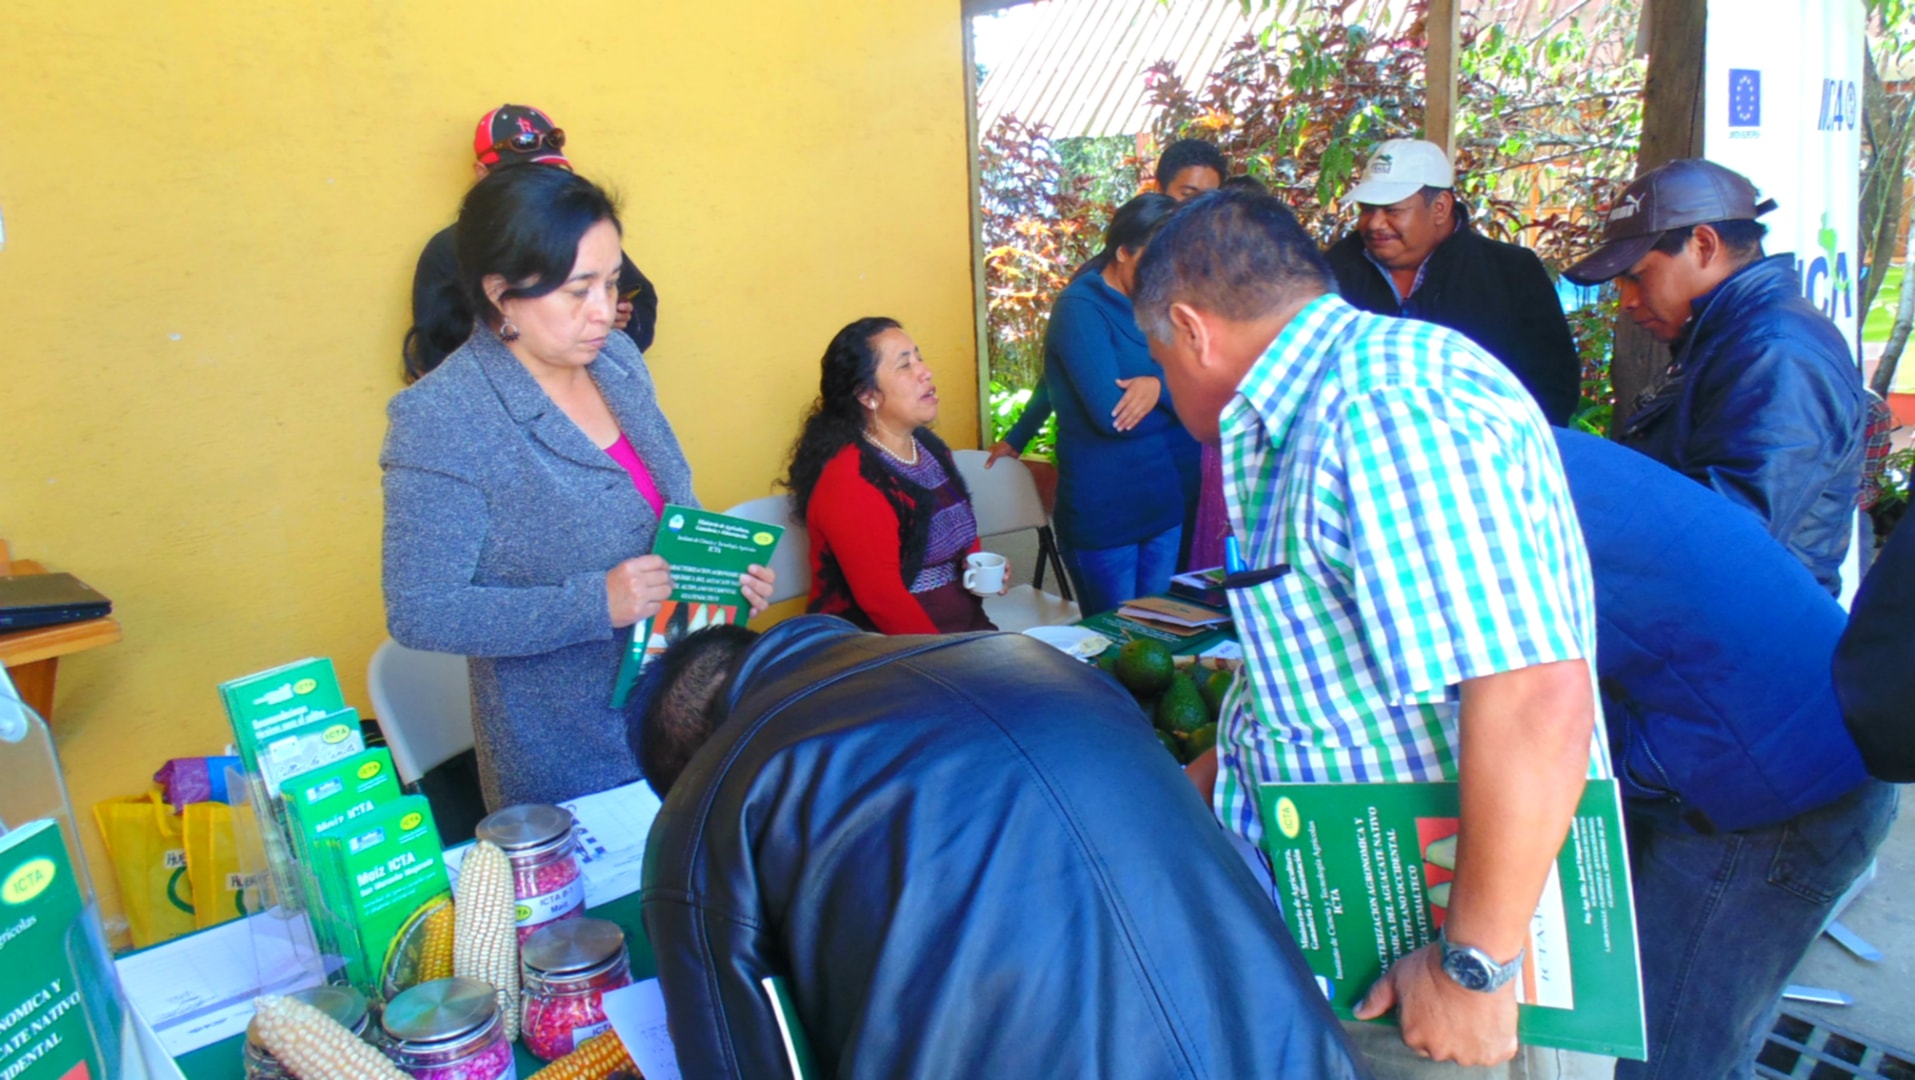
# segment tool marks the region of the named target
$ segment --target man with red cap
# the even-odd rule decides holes
[[[406,335],[403,351],[408,382],[423,376],[463,343],[472,330],[472,306],[457,284],[457,254],[450,225],[431,237],[418,260],[413,287],[413,325]],[[534,107],[506,103],[481,116],[474,135],[475,181],[496,170],[525,164],[571,169],[563,151],[567,136],[545,113]],[[658,300],[654,287],[626,255],[622,266],[614,327],[629,335],[642,352],[649,349],[654,337]]]
[[[1753,512],[1830,593],[1837,593],[1851,533],[1862,471],[1869,408],[1858,368],[1839,329],[1802,295],[1793,255],[1764,256],[1762,216],[1776,207],[1747,178],[1712,161],[1687,159],[1670,162],[1634,180],[1607,213],[1602,245],[1563,273],[1584,286],[1617,279],[1623,313],[1672,351],[1666,372],[1631,404],[1618,402],[1618,441],[1664,463]]]

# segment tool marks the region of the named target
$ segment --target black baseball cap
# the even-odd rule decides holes
[[[1777,208],[1774,199],[1762,199],[1753,184],[1739,173],[1704,159],[1679,159],[1663,165],[1633,181],[1607,212],[1602,245],[1565,270],[1563,275],[1579,285],[1596,285],[1622,274],[1646,255],[1666,232],[1683,227],[1731,220],[1753,220]]]

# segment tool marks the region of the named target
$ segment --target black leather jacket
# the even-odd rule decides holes
[[[1466,206],[1455,204],[1460,223],[1455,233],[1436,248],[1426,262],[1422,284],[1402,306],[1383,271],[1366,257],[1360,235],[1353,230],[1325,252],[1345,302],[1372,313],[1418,319],[1457,330],[1502,362],[1527,388],[1551,425],[1566,425],[1581,400],[1581,362],[1551,277],[1536,255],[1526,248],[1489,239],[1472,229]]]
[[[932,637],[865,635],[829,615],[785,621],[753,645],[729,690],[730,715],[673,788],[649,836],[642,901],[679,1063],[687,1078],[788,1076],[761,978],[785,976],[824,1075],[833,1077],[1132,1078],[1361,1077],[1275,908],[1130,699],[1112,680],[1025,636],[1002,634]]]
[[[1837,327],[1801,296],[1792,255],[1782,254],[1749,264],[1699,299],[1683,337],[1675,343],[1670,374],[1647,393],[1625,423],[1617,440],[1670,466],[1753,511],[1830,592],[1839,592],[1839,571],[1849,544],[1862,468],[1868,408],[1860,373]]]

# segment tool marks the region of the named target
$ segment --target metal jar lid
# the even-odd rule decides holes
[[[367,998],[355,988],[325,985],[294,992],[286,996],[312,1006],[350,1030],[354,1035],[363,1035],[370,1021]],[[245,1035],[245,1044],[263,1052],[264,1048],[258,1037],[258,1019],[256,1015],[248,1024]]]
[[[617,924],[601,919],[582,917],[551,922],[531,934],[521,948],[521,958],[526,978],[548,983],[566,983],[593,978],[626,961],[624,932]]]
[[[525,804],[505,808],[488,815],[476,827],[476,837],[498,846],[511,858],[518,859],[544,854],[572,842],[575,819],[568,810],[547,804]]]
[[[442,1054],[454,1052],[485,1038],[499,1017],[496,993],[492,985],[476,979],[453,977],[421,983],[400,993],[386,1005],[381,1024],[398,1052]]]

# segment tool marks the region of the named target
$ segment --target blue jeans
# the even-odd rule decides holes
[[[1076,599],[1082,612],[1087,615],[1109,611],[1132,599],[1165,592],[1175,571],[1182,531],[1180,525],[1139,543],[1092,550],[1065,545],[1061,554],[1077,594]]]
[[[1625,805],[1642,963],[1650,1060],[1617,1062],[1617,1080],[1708,1080],[1749,1078],[1788,978],[1832,914],[1833,905],[1868,865],[1897,813],[1896,788],[1872,780],[1830,805],[1767,828],[1702,835],[1683,822],[1676,804],[1631,800]]]

